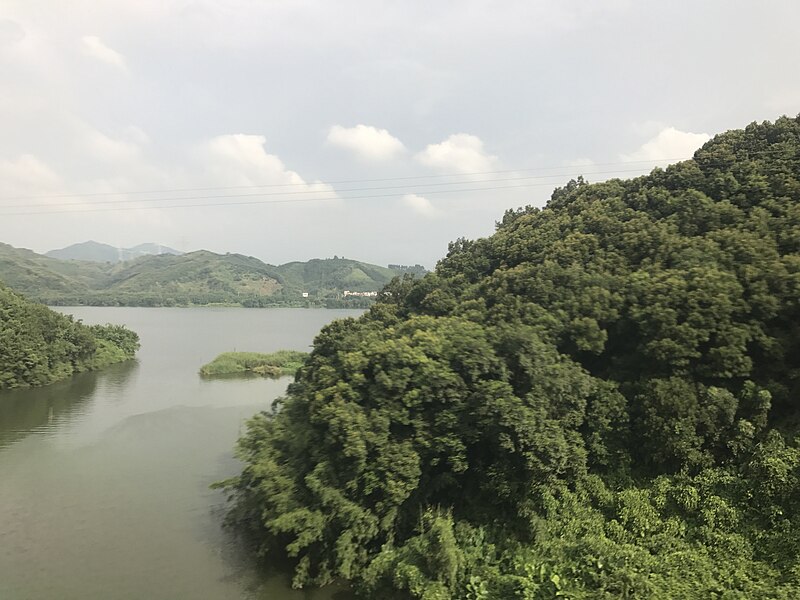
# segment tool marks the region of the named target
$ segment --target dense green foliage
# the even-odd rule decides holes
[[[30,298],[49,305],[149,306],[234,305],[249,307],[294,306],[364,307],[372,304],[371,298],[343,298],[342,292],[348,290],[357,292],[378,291],[396,275],[405,272],[405,268],[394,270],[344,258],[318,259],[275,266],[264,263],[256,258],[235,254],[221,255],[206,251],[197,251],[182,255],[169,254],[146,256],[124,262],[106,263],[72,260],[59,260],[0,243],[0,280]]]
[[[98,326],[87,326],[73,320],[71,316],[60,314],[42,305],[33,303],[13,292],[0,283],[0,389],[43,385],[68,377],[74,373],[101,368],[108,365],[133,358],[139,347],[138,335],[122,326],[114,325]]]
[[[250,373],[269,377],[294,376],[308,354],[296,351],[282,350],[271,353],[241,352],[228,352],[220,354],[211,362],[201,367],[200,374],[205,376],[236,375]]]
[[[687,161],[636,179],[588,185],[581,179],[555,191],[548,206],[507,212],[491,238],[453,243],[434,273],[419,280],[397,279],[387,287],[380,302],[360,318],[334,322],[320,333],[310,356],[274,412],[255,416],[237,447],[244,471],[226,484],[234,500],[230,518],[247,530],[260,551],[292,558],[297,586],[347,579],[366,597],[443,599],[794,598],[800,596],[800,196],[800,119],[783,118],[717,136]]]

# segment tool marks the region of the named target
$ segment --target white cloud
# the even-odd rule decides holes
[[[331,127],[327,136],[327,142],[332,145],[349,150],[360,158],[371,161],[384,161],[393,159],[405,152],[405,147],[399,139],[393,136],[385,129],[381,129],[361,124],[348,128],[337,125]]]
[[[711,138],[707,133],[698,133],[684,132],[672,127],[665,127],[656,136],[646,142],[637,150],[630,154],[622,154],[620,157],[622,161],[674,161],[680,159],[690,158],[695,151]]]
[[[435,207],[427,198],[414,194],[407,194],[402,198],[402,202],[415,213],[428,218],[434,218],[440,214],[440,210]]]
[[[107,45],[96,36],[84,36],[82,39],[83,49],[86,54],[97,60],[121,69],[126,69],[126,65],[124,57],[118,52]]]
[[[800,85],[786,76],[800,50],[800,36],[791,36],[791,22],[798,22],[800,3],[783,3],[771,35],[756,36],[760,55],[771,57],[752,72],[752,86],[737,86],[735,74],[755,59],[736,34],[727,36],[715,47],[718,60],[712,73],[701,62],[671,61],[658,78],[648,67],[673,45],[693,56],[704,50],[702,32],[715,24],[712,10],[687,21],[680,7],[665,4],[657,20],[648,19],[631,0],[493,3],[469,2],[469,10],[452,11],[451,3],[255,2],[251,0],[172,2],[145,0],[48,2],[2,0],[0,11],[0,71],[4,72],[0,101],[0,157],[16,163],[21,153],[34,155],[63,179],[52,191],[20,186],[17,196],[86,192],[86,203],[109,191],[129,206],[144,196],[120,192],[289,182],[294,170],[308,183],[275,190],[311,188],[315,178],[356,179],[462,173],[450,179],[476,181],[467,172],[556,165],[553,186],[583,172],[593,180],[607,170],[577,159],[590,157],[602,164],[635,155],[641,145],[671,126],[690,132],[712,132],[800,110]],[[505,207],[545,203],[551,189],[537,182],[528,187],[453,196],[426,194],[424,186],[406,189],[390,202],[342,200],[321,212],[322,202],[228,209],[163,210],[175,220],[175,236],[189,235],[199,244],[249,252],[276,260],[343,252],[383,261],[417,260],[432,263],[452,238],[486,236]],[[19,219],[3,228],[5,240],[53,248],[55,236],[89,239],[99,230],[138,242],[151,239],[177,243],[164,228],[135,230],[126,220],[158,211],[117,211],[44,219]],[[570,71],[574,56],[584,57],[598,77],[591,94],[576,93],[581,83],[568,77],[542,96],[541,83],[549,74]],[[307,151],[313,143],[323,143],[336,123],[343,133],[371,132],[374,140],[334,144],[335,132],[323,152]],[[730,31],[749,33],[764,15],[754,6],[731,15]],[[412,190],[443,211],[439,219],[426,219],[401,200]],[[266,134],[251,145],[210,143],[214,135],[237,132]],[[541,77],[517,78],[513,95],[501,91],[510,71],[540,73]],[[627,35],[642,52],[619,52],[619,45],[605,43]],[[355,160],[356,155],[376,159],[381,140],[388,142],[390,161]],[[309,81],[324,87],[324,102],[309,96]],[[99,129],[105,138],[72,126],[72,119]],[[424,228],[410,245],[405,231],[414,224]],[[496,176],[505,180],[532,174],[523,171]],[[659,86],[664,79],[683,80],[685,85]],[[8,179],[0,181],[0,194],[10,196]],[[671,26],[678,35],[662,39],[658,34]],[[618,102],[619,96],[633,93],[637,102]],[[224,191],[173,196],[224,195]],[[568,33],[585,27],[585,36]]]
[[[478,137],[470,134],[459,133],[450,136],[441,143],[428,145],[426,149],[416,155],[417,161],[430,168],[447,173],[478,173],[496,170],[499,164],[498,157],[488,154],[484,149],[482,140]]]
[[[272,190],[276,192],[292,192],[293,197],[299,196],[294,192],[333,192],[332,186],[319,182],[307,182],[296,172],[288,169],[279,157],[266,151],[266,139],[263,135],[241,134],[228,134],[215,137],[197,147],[196,155],[209,181],[217,185],[275,185],[288,184],[292,186],[285,189]],[[329,195],[321,194],[323,198]]]
[[[140,159],[140,150],[138,145],[132,142],[113,138],[87,125],[82,125],[83,130],[81,138],[81,146],[87,151],[89,155],[98,160],[106,162],[132,162]]]
[[[52,169],[34,155],[24,154],[13,160],[0,160],[0,179],[4,193],[20,193],[29,194],[32,190],[38,192],[52,189],[60,183],[60,179]]]

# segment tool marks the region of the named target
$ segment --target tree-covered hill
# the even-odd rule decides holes
[[[270,297],[283,287],[274,268],[254,258],[236,254],[219,255],[203,250],[178,256],[166,255],[148,256],[118,264],[109,271],[109,282],[104,292],[107,298],[126,298],[131,297],[163,298],[167,304],[184,303],[204,304],[211,302],[232,302],[238,297]]]
[[[314,259],[304,262],[290,262],[277,267],[277,271],[287,286],[305,290],[313,293],[334,290],[367,291],[378,291],[398,274],[397,270],[343,258],[334,257],[330,259]]]
[[[310,302],[323,303],[333,301],[341,302],[342,291],[349,290],[357,292],[378,291],[402,270],[393,270],[345,258],[318,259],[275,266],[267,264],[255,258],[233,253],[218,254],[202,250],[181,255],[167,254],[141,256],[133,260],[103,263],[81,260],[61,260],[0,243],[0,281],[31,298],[50,305],[68,305],[72,304],[162,306],[200,304],[236,304],[248,306],[293,305]]]
[[[138,335],[122,326],[111,325],[101,326],[87,326],[75,321],[69,316],[58,313],[44,306],[29,301],[0,283],[0,389],[45,385],[83,371],[92,370],[133,358],[139,347]]]
[[[455,241],[435,272],[419,280],[394,280],[364,317],[333,322],[316,338],[313,351],[274,413],[256,415],[238,446],[243,472],[225,484],[234,500],[230,519],[244,528],[260,553],[288,556],[294,562],[296,586],[346,579],[366,598],[472,599],[797,598],[800,592],[800,118],[784,118],[717,135],[689,160],[635,179],[592,184],[577,180],[555,191],[547,206],[507,212],[491,238]]]
[[[17,291],[26,295],[37,296],[42,293],[49,294],[88,294],[91,287],[104,278],[104,271],[102,267],[87,263],[79,263],[75,261],[61,261],[49,258],[25,249],[16,248],[0,242],[0,280]]]

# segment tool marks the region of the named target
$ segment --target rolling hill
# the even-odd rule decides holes
[[[99,265],[74,261],[61,261],[23,249],[0,243],[0,280],[13,289],[27,296],[41,298],[42,294],[50,295],[69,294],[87,294],[104,276],[104,269]]]
[[[306,262],[290,262],[276,268],[285,285],[315,293],[330,290],[377,291],[392,279],[398,272],[391,269],[344,258],[334,258],[330,259],[313,259]]]
[[[305,262],[293,262],[278,266],[267,264],[256,258],[233,253],[219,254],[203,250],[180,255],[169,254],[149,255],[121,262],[100,262],[84,260],[64,260],[0,243],[0,281],[35,300],[52,305],[115,305],[154,306],[232,304],[246,306],[302,305],[309,304],[335,306],[362,305],[369,301],[365,298],[341,299],[344,290],[359,292],[378,291],[395,276],[406,272],[401,268],[391,269],[345,258],[315,259]]]

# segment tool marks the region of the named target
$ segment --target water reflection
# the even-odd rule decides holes
[[[324,310],[297,310],[84,308],[67,310],[89,323],[123,323],[140,334],[142,345],[137,360],[46,387],[0,393],[0,599],[47,598],[74,600],[93,598],[168,600],[187,598],[194,600],[340,600],[339,590],[292,591],[287,575],[276,575],[254,559],[220,524],[226,496],[208,485],[237,474],[241,468],[231,453],[245,421],[260,410],[268,410],[275,398],[285,393],[288,380],[250,379],[203,380],[197,376],[198,368],[220,353],[239,346],[270,353],[281,349],[305,350],[320,328],[337,316],[352,316]]]
[[[197,540],[211,548],[223,564],[225,573],[220,580],[243,591],[243,598],[257,600],[354,600],[353,592],[343,584],[333,584],[323,588],[291,589],[291,574],[294,567],[287,561],[276,561],[276,557],[271,556],[267,559],[259,559],[253,544],[234,528],[224,525],[226,513],[230,507],[225,500],[225,492],[210,490],[210,483],[228,478],[241,469],[241,464],[230,451],[218,454],[214,460],[208,462],[209,479],[203,483],[202,489],[198,489],[198,494],[208,498],[208,512],[196,514],[194,532]],[[282,378],[288,381],[292,378]]]
[[[119,400],[123,397],[121,393],[140,368],[140,363],[138,359],[133,359],[110,366],[94,374],[97,378],[98,384],[98,392],[105,394],[110,398]]]
[[[266,379],[271,379],[276,380],[282,377],[270,377],[247,371],[244,372],[233,373],[207,374],[199,373],[198,375],[201,381],[230,380],[243,380]]]
[[[245,597],[255,600],[273,600],[277,598],[284,600],[354,600],[353,592],[343,585],[334,583],[323,588],[311,588],[300,590],[291,590],[291,576],[292,568],[289,563],[278,563],[265,560],[258,561],[255,557],[255,549],[248,546],[247,542],[227,528],[223,532],[224,542],[218,546],[221,558],[230,570],[225,579],[229,582],[236,583],[237,587],[245,592]],[[217,518],[223,518],[218,513]]]
[[[98,386],[121,389],[138,367],[137,361],[132,360],[109,367],[101,372],[82,373],[65,380],[41,387],[0,391],[0,449],[24,438],[31,433],[55,428],[71,421],[90,410]]]

